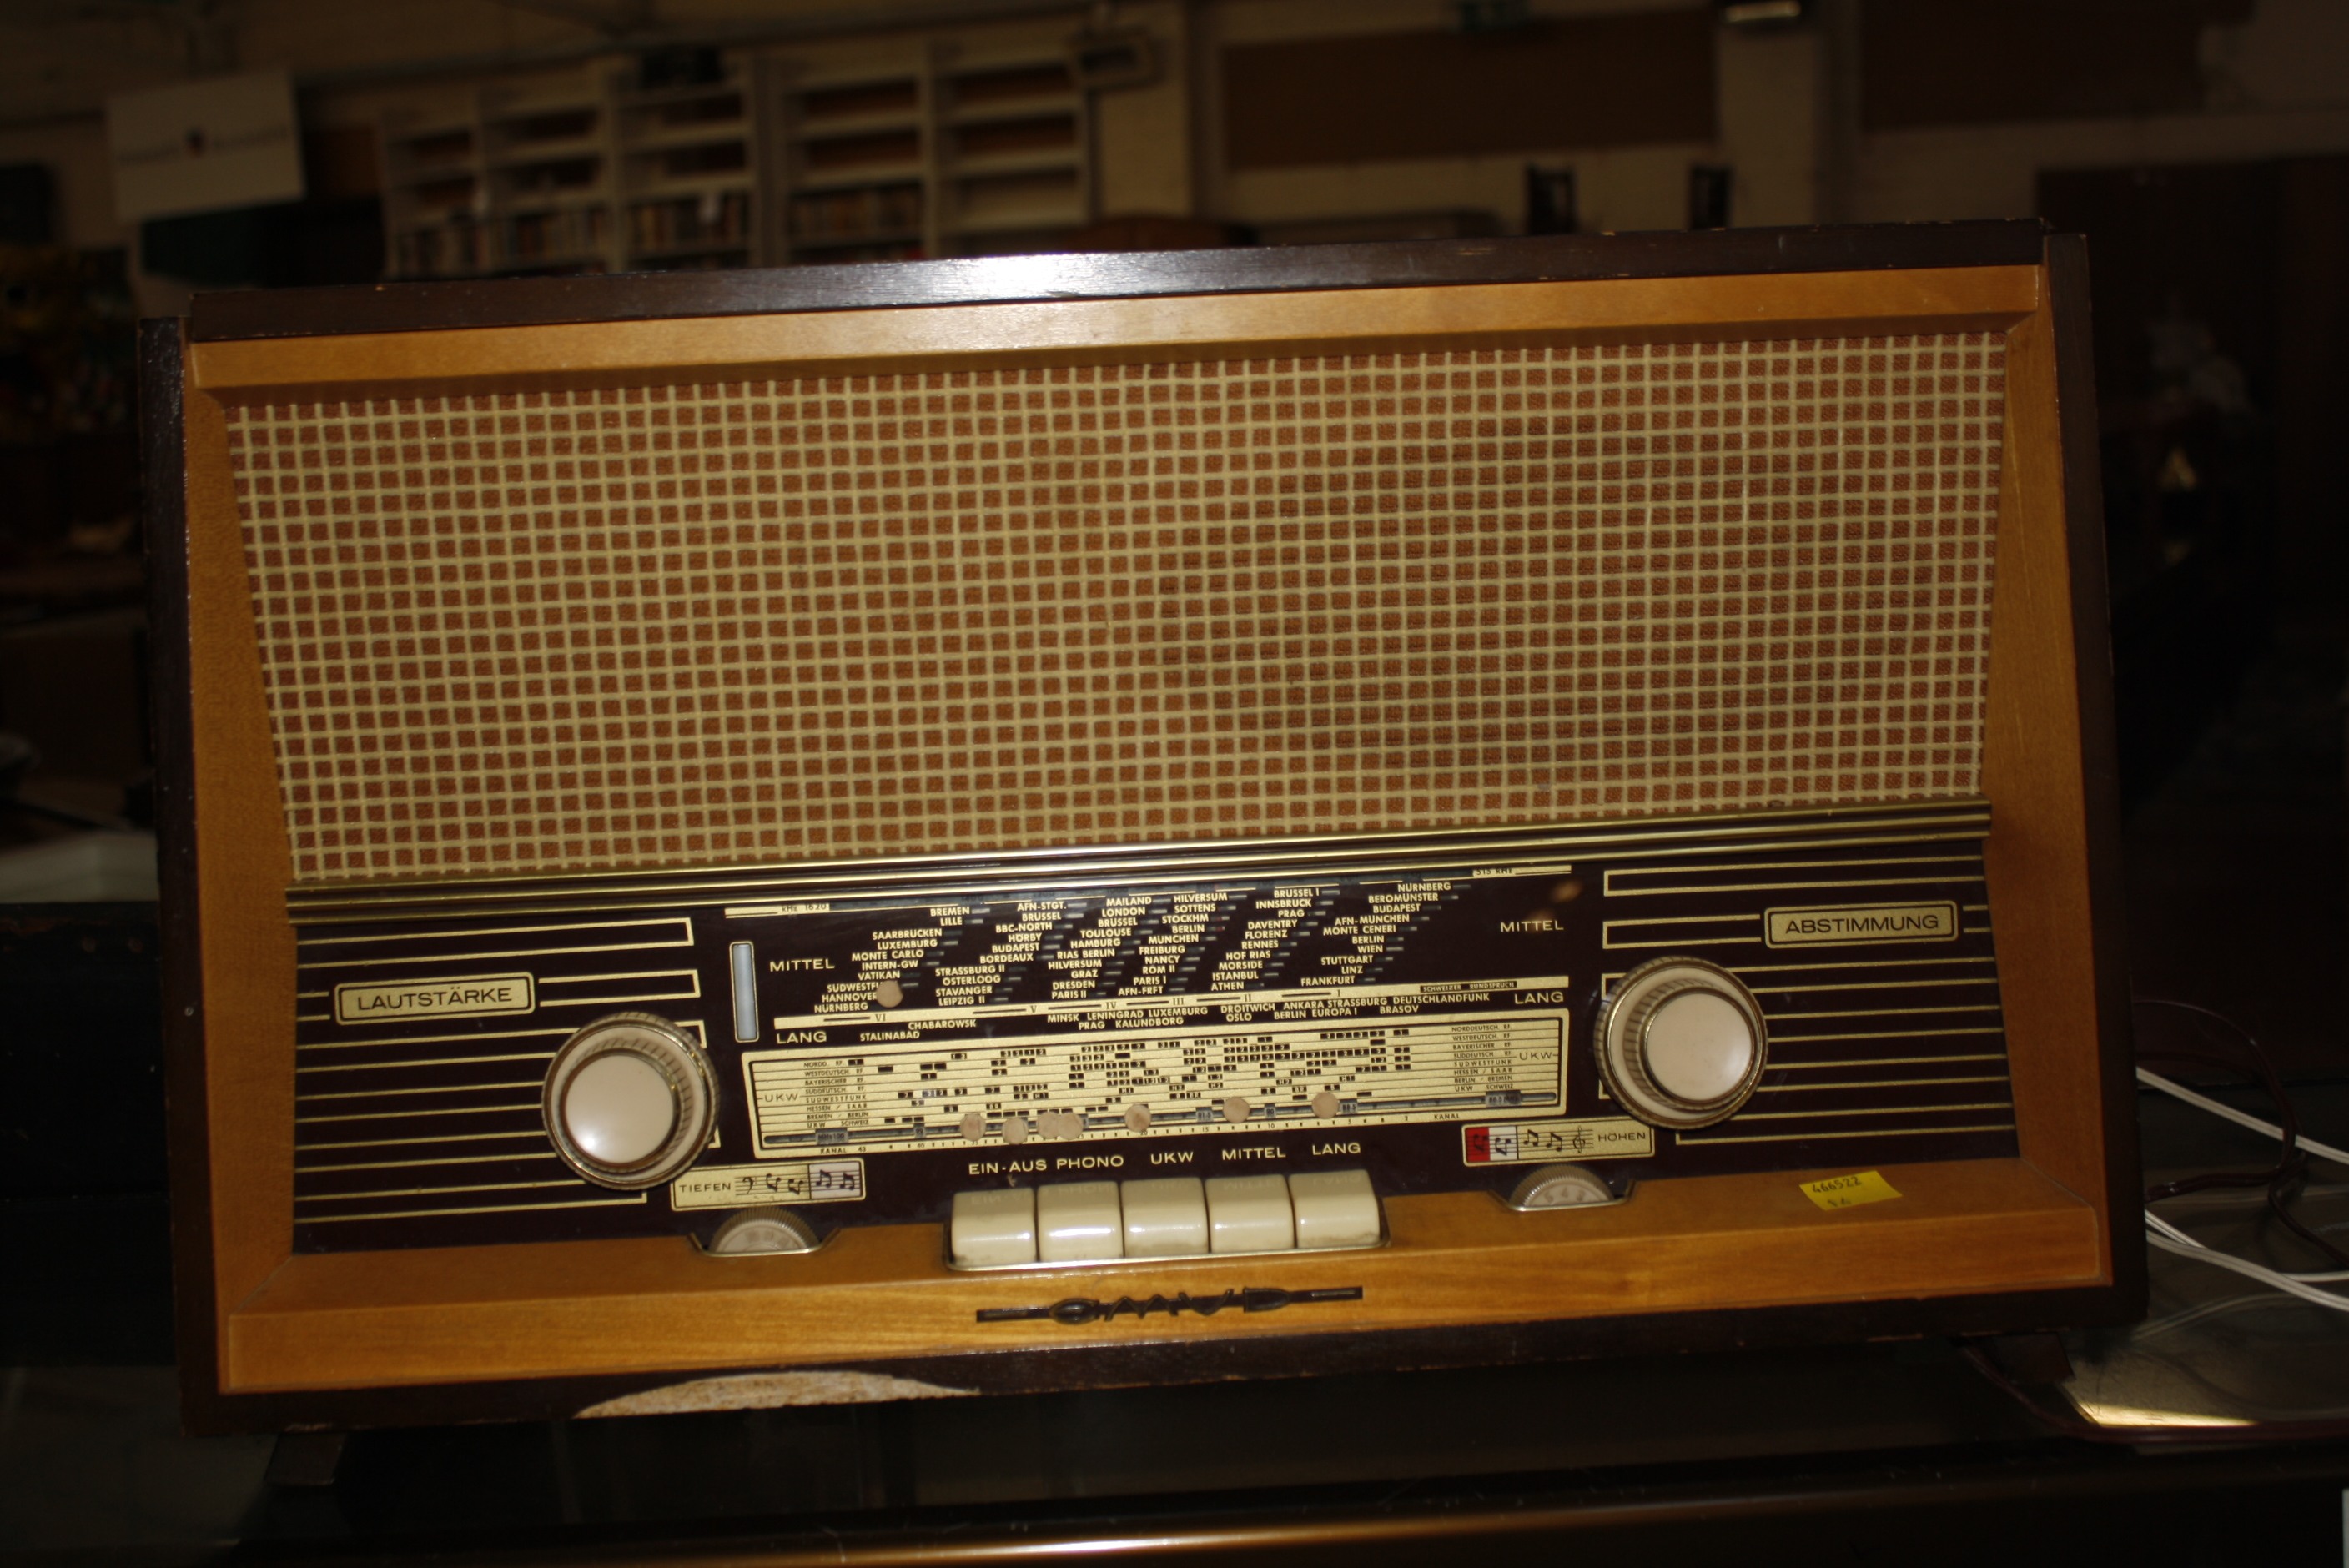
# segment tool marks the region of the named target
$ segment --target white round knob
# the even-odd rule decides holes
[[[613,1051],[591,1060],[572,1077],[560,1110],[565,1129],[577,1147],[602,1165],[616,1168],[637,1168],[657,1152],[676,1129],[677,1096],[668,1078],[648,1058],[628,1051]]]
[[[1599,1064],[1609,1091],[1632,1114],[1655,1125],[1677,1129],[1701,1128],[1726,1119],[1743,1106],[1754,1090],[1766,1063],[1766,1027],[1759,1005],[1743,984],[1726,971],[1696,958],[1664,958],[1642,965],[1624,976],[1608,1000],[1599,1033]]]
[[[1645,1054],[1648,1073],[1656,1085],[1676,1099],[1692,1102],[1714,1101],[1737,1090],[1755,1056],[1754,1032],[1744,1014],[1726,998],[1706,990],[1691,989],[1666,997],[1651,1010],[1646,1029]]]
[[[558,1155],[578,1174],[601,1185],[624,1190],[644,1189],[671,1179],[690,1165],[709,1141],[716,1104],[713,1078],[704,1054],[690,1036],[668,1021],[647,1014],[622,1013],[598,1019],[569,1037],[551,1060],[542,1096],[542,1116]]]

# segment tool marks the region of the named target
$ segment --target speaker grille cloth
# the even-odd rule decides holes
[[[1807,342],[1517,347],[1287,360],[1050,367],[233,407],[229,434],[297,881],[557,871],[1439,826],[1965,793],[1977,788],[2003,390],[2003,338],[1977,334]]]

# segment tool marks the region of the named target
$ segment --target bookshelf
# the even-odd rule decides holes
[[[482,120],[495,269],[507,273],[605,271],[613,263],[608,113],[596,100],[541,101],[490,99],[485,103]]]
[[[941,70],[937,84],[939,167],[938,253],[961,256],[1009,253],[1048,248],[1091,219],[1088,107],[1061,57],[974,62]]]
[[[534,99],[484,88],[468,95],[460,115],[427,119],[393,112],[381,122],[388,275],[401,280],[609,270],[613,262],[607,111],[598,99],[584,93]]]
[[[715,79],[646,88],[616,76],[613,93],[618,128],[623,265],[629,271],[744,266],[766,260],[761,233],[764,194],[758,151],[759,61],[729,57]]]
[[[638,61],[606,58],[582,70],[572,88],[543,81],[528,94],[484,86],[423,109],[395,109],[381,119],[388,276],[409,279],[852,262],[1004,253],[1050,248],[1092,217],[1091,108],[1061,54],[968,55],[947,45],[909,45],[821,71],[803,57],[747,50],[704,54],[686,79],[650,80]]]
[[[784,260],[812,263],[906,259],[934,253],[929,228],[931,170],[930,86],[926,72],[916,67],[893,73],[799,83],[781,93],[782,177],[788,188],[778,252]]]
[[[387,116],[381,139],[388,274],[400,279],[475,275],[487,269],[491,233],[485,222],[489,186],[481,156],[482,129],[470,105],[461,118],[428,118],[418,113]]]
[[[783,221],[774,248],[778,259],[811,263],[986,254],[1046,247],[1090,219],[1088,106],[1060,56],[966,59],[940,50],[908,53],[895,68],[846,76],[799,77],[779,92]]]

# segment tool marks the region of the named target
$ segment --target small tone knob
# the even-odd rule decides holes
[[[819,1244],[815,1231],[803,1218],[784,1208],[760,1207],[736,1211],[720,1224],[705,1249],[708,1253],[723,1257],[810,1252]]]
[[[714,1080],[706,1057],[690,1036],[669,1021],[647,1014],[621,1013],[588,1024],[563,1044],[550,1064],[542,1096],[542,1116],[558,1154],[574,1171],[600,1186],[637,1191],[667,1181],[689,1166],[709,1141],[715,1111]]]
[[[1568,1162],[1541,1166],[1521,1179],[1506,1201],[1512,1208],[1529,1210],[1609,1205],[1621,1201],[1600,1176],[1585,1167]]]
[[[1759,1005],[1743,984],[1728,972],[1700,959],[1668,957],[1642,965],[1624,976],[1609,1000],[1599,1030],[1599,1063],[1610,1093],[1632,1114],[1656,1126],[1682,1130],[1704,1127],[1729,1118],[1750,1099],[1766,1064],[1766,1027]]]

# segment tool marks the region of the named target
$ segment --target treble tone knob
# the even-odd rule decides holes
[[[1609,1092],[1636,1117],[1657,1126],[1682,1130],[1705,1127],[1732,1116],[1751,1097],[1766,1065],[1766,1029],[1761,1008],[1747,987],[1726,971],[1698,959],[1669,957],[1645,964],[1624,976],[1608,1001],[1599,1032],[1599,1063]]]
[[[605,1187],[634,1191],[657,1185],[686,1170],[709,1141],[715,1111],[714,1079],[706,1057],[689,1035],[666,1019],[644,1013],[617,1013],[592,1022],[564,1042],[550,1064],[542,1096],[543,1122],[560,1157],[579,1175]]]

